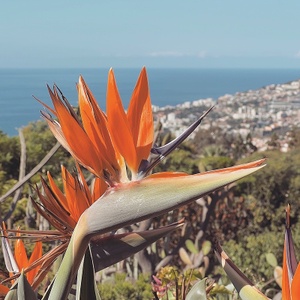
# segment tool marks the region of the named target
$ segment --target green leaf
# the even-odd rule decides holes
[[[203,255],[207,255],[211,250],[212,245],[210,241],[206,240],[207,241],[204,241],[202,245],[202,249]]]
[[[185,241],[185,244],[187,248],[191,253],[196,254],[199,252],[192,240],[188,239]]]
[[[268,300],[269,298],[262,294],[246,276],[240,270],[227,255],[220,245],[216,245],[215,253],[219,261],[233,284],[238,292],[242,300]]]
[[[8,293],[5,298],[5,300],[37,300],[37,296],[36,294],[27,280],[26,277],[22,271],[19,277],[12,286],[10,291]]]
[[[182,247],[179,250],[179,255],[181,259],[186,265],[191,266],[193,265],[191,264],[193,264],[189,255],[186,250]]]
[[[152,230],[137,232],[133,232],[108,236],[104,237],[100,236],[100,238],[94,237],[90,245],[95,269],[96,273],[97,272],[126,258],[140,251],[146,247],[157,241],[157,240],[183,225],[183,220],[157,229]]]
[[[94,269],[93,262],[91,257],[90,248],[88,248],[80,266],[78,272],[77,276],[76,295],[76,300],[100,300],[100,296],[96,285],[95,278],[95,274]]]
[[[5,300],[18,300],[17,288],[17,284],[14,285],[16,286],[12,286],[10,290],[7,294],[5,298]]]
[[[187,295],[185,299],[188,300],[207,300],[206,289],[206,278],[204,278],[196,283],[192,288]]]
[[[275,268],[278,264],[277,260],[274,254],[272,253],[267,253],[266,255],[266,259],[269,264],[273,267]]]

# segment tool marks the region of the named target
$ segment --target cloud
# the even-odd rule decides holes
[[[207,57],[207,52],[205,51],[202,51],[198,52],[196,56],[199,58],[203,58]]]
[[[175,51],[159,51],[157,52],[153,52],[149,53],[149,56],[156,57],[178,57],[187,56],[183,54],[183,53]]]
[[[191,57],[202,58],[207,57],[207,55],[206,51],[201,51],[197,53],[186,53],[175,51],[155,51],[157,52],[152,52],[147,55],[147,56],[154,57]]]
[[[298,51],[295,55],[296,58],[300,58],[300,51]]]

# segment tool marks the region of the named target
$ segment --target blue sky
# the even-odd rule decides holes
[[[62,1],[15,0],[1,2],[0,15],[0,68],[14,67],[31,68],[56,67],[140,67],[144,65],[148,67],[185,67],[214,68],[227,67],[238,68],[242,67],[265,68],[300,68],[300,1],[256,0],[249,1],[233,0],[192,0],[182,1],[156,0],[146,1],[138,0],[86,1],[68,0]]]

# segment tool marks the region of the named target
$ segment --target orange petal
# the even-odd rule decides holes
[[[66,211],[69,212],[69,209],[66,197],[65,196],[61,190],[59,189],[50,173],[51,172],[47,172],[47,175],[49,183],[51,190],[59,202]]]
[[[147,179],[152,178],[161,178],[174,177],[185,176],[189,176],[188,174],[181,172],[162,172],[158,173],[155,173],[150,175],[146,177]]]
[[[137,172],[138,168],[136,149],[133,139],[132,132],[125,113],[117,87],[115,80],[114,74],[112,69],[110,69],[108,77],[107,96],[107,101],[106,106],[107,110],[108,126],[114,145],[125,159],[128,166],[133,172]]]
[[[92,201],[95,202],[97,200],[104,194],[108,187],[105,181],[100,178],[95,178],[92,183],[91,189],[92,191]]]
[[[42,257],[42,242],[38,241],[40,242],[36,242],[34,249],[29,260],[29,265],[30,265],[37,260]],[[35,268],[27,273],[27,278],[29,283],[31,284],[33,281],[36,275],[41,267],[40,265]]]
[[[146,70],[147,69],[143,68],[140,74],[132,95],[130,103],[127,114],[129,124],[132,132],[133,138],[135,144],[137,149],[137,153],[139,162],[143,159],[147,159],[151,150],[153,142],[154,134],[153,121],[152,108],[149,90]]]
[[[76,222],[72,217],[70,212],[69,205],[65,196],[64,195],[58,199],[52,189],[49,187],[43,178],[41,178],[41,182],[43,187],[44,192],[43,196],[37,189],[38,196],[40,200],[47,209],[47,211],[50,211],[53,216],[51,217],[54,217],[62,223],[68,225],[69,225],[70,228],[74,228],[76,226]]]
[[[78,94],[79,106],[83,124],[84,128],[94,145],[94,147],[98,148],[98,151],[102,157],[102,160],[106,161],[105,167],[111,172],[119,168],[114,147],[113,147],[107,127],[107,120],[105,115],[97,103],[92,93],[82,77],[80,76],[78,86],[77,84]],[[113,165],[114,169],[110,166]]]
[[[77,163],[76,165],[78,172],[78,179],[79,177],[82,192],[86,195],[85,200],[86,198],[86,203],[87,207],[91,205],[92,203],[92,195],[89,188],[87,183],[81,170],[79,165]]]
[[[14,253],[15,259],[19,268],[20,272],[23,268],[24,270],[28,265],[29,264],[27,255],[25,247],[23,242],[21,239],[17,239],[15,245],[15,249]]]
[[[289,279],[287,262],[286,251],[286,246],[284,243],[283,259],[283,263],[282,280],[282,300],[291,300],[290,282]]]
[[[291,289],[292,297],[293,300],[297,300],[299,298],[300,292],[300,262],[298,265],[292,281]]]
[[[62,171],[62,176],[64,184],[64,189],[68,203],[71,215],[77,222],[81,215],[89,205],[88,202],[87,197],[84,190],[80,188],[80,186],[78,180],[73,177],[64,167]]]
[[[7,286],[0,284],[0,295],[3,296],[7,296],[5,295],[9,292],[9,288]]]
[[[100,176],[102,176],[102,165],[98,151],[96,151],[92,143],[87,134],[82,127],[72,115],[74,112],[71,113],[62,102],[60,98],[49,89],[49,93],[51,97],[53,103],[60,123],[63,135],[69,146],[72,150],[71,154],[73,154],[78,161],[90,170]]]

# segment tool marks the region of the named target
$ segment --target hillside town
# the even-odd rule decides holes
[[[155,118],[162,123],[163,128],[168,128],[171,132],[177,136],[182,132],[208,108],[215,105],[214,110],[206,118],[200,128],[208,129],[212,126],[222,127],[224,131],[229,131],[235,134],[239,134],[244,137],[251,133],[253,144],[261,151],[266,150],[271,136],[277,136],[281,151],[286,152],[288,148],[289,131],[294,127],[300,127],[300,80],[296,80],[285,84],[274,84],[255,90],[251,90],[243,92],[239,92],[233,95],[227,94],[217,99],[208,98],[180,104],[175,106],[157,107],[153,107]]]

